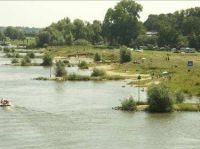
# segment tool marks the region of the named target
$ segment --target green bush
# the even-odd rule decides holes
[[[51,55],[47,54],[45,54],[43,58],[43,61],[42,65],[45,66],[52,66],[53,64],[53,57]]]
[[[8,53],[7,52],[6,57],[10,58],[14,56],[10,53]]]
[[[28,54],[27,52],[27,56],[29,56],[31,58],[35,58],[35,54],[33,52],[29,52]]]
[[[102,61],[101,60],[101,55],[99,53],[95,53],[94,60],[96,62]]]
[[[137,110],[137,106],[135,101],[132,96],[128,98],[123,100],[121,103],[122,108],[121,106],[122,110],[129,111],[136,111]]]
[[[58,61],[57,63],[56,61],[55,72],[56,77],[63,77],[67,75],[67,71],[65,69],[65,65],[62,61]]]
[[[106,72],[105,71],[100,69],[94,68],[92,74],[91,75],[92,77],[105,76],[106,74]]]
[[[88,76],[83,76],[75,74],[71,74],[67,76],[67,80],[74,81],[86,81],[90,80],[90,77]]]
[[[185,100],[183,91],[179,90],[175,92],[175,99],[176,103],[183,103],[184,101]]]
[[[169,112],[173,110],[173,98],[172,100],[171,95],[169,89],[166,85],[160,84],[158,85],[153,85],[149,87],[147,92],[148,98],[147,98],[149,106],[149,111],[152,112]]]
[[[88,40],[83,39],[79,39],[74,41],[74,45],[79,45],[83,46],[90,45],[90,42],[86,41]]]
[[[35,80],[50,80],[48,78],[44,77],[37,77],[39,78],[35,78]]]
[[[88,65],[85,61],[81,61],[78,65],[79,68],[82,69],[88,69]]]
[[[7,53],[11,51],[12,50],[6,47],[2,50],[6,53]]]
[[[26,66],[31,64],[31,60],[29,56],[25,56],[21,61],[21,66]]]
[[[17,58],[13,58],[11,61],[12,64],[16,63],[20,63],[19,62]]]
[[[15,58],[20,58],[20,57],[19,53],[15,53]]]
[[[120,49],[120,63],[123,63],[131,61],[132,59],[131,51],[126,48],[128,47],[122,46]]]

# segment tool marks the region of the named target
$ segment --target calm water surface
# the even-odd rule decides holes
[[[137,98],[137,89],[126,85],[128,83],[124,81],[86,82],[69,82],[37,81],[32,79],[35,77],[49,75],[49,69],[41,67],[16,67],[0,65],[0,96],[10,98],[15,107],[5,108],[0,108],[0,149],[114,149],[164,149],[200,149],[200,129],[199,125],[200,121],[200,117],[199,113],[192,113],[150,114],[143,112],[131,113],[112,110],[111,107],[120,105],[120,100],[130,95]],[[81,71],[76,68],[67,68],[70,73],[77,72],[86,75],[91,73],[88,71]],[[9,61],[5,58],[0,57],[0,64]],[[146,94],[142,91],[141,99],[145,101]]]

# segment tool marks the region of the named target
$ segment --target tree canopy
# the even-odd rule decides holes
[[[131,41],[136,39],[139,34],[142,27],[138,20],[139,16],[139,12],[143,11],[142,10],[142,6],[131,0],[123,0],[117,4],[114,8],[115,9],[110,8],[107,12],[104,19],[103,24],[103,34],[104,36],[110,44],[130,45]]]
[[[134,1],[132,0],[122,0],[113,8],[109,8],[106,13],[103,21],[94,20],[92,23],[78,19],[72,21],[68,18],[64,18],[56,23],[53,23],[49,26],[40,31],[37,36],[37,46],[56,45],[86,45],[91,44],[95,45],[99,44],[103,44],[107,46],[115,46],[119,47],[125,45],[129,47],[138,48],[142,46],[152,47],[162,47],[177,48],[188,47],[195,48],[198,50],[200,50],[200,7],[197,7],[179,11],[173,13],[154,15],[150,14],[147,20],[143,23],[139,21],[140,15],[139,15],[142,10],[142,6]],[[11,38],[15,38],[16,31],[12,28],[8,28],[5,32],[5,36],[9,35]],[[146,33],[155,33],[151,35],[149,35]],[[13,30],[12,34],[8,31]]]

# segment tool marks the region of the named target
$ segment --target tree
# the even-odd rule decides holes
[[[153,85],[148,88],[147,94],[148,98],[147,98],[149,106],[149,108],[150,112],[169,112],[173,110],[173,100],[170,93],[169,89],[166,85],[162,84],[158,84],[160,85]]]
[[[5,35],[1,32],[0,33],[0,41],[4,41],[6,39]]]
[[[139,16],[139,12],[143,11],[142,10],[142,6],[131,0],[122,0],[116,5],[114,9],[109,8],[105,16],[103,24],[103,33],[107,40],[111,44],[118,43],[116,44],[126,45],[128,46],[132,40],[135,40],[139,34],[141,29],[141,25],[138,20]]]
[[[57,63],[56,61],[55,72],[56,77],[62,77],[67,75],[67,71],[65,69],[65,65],[62,61],[58,61]]]
[[[166,26],[161,28],[159,33],[158,34],[158,45],[161,46],[168,46],[175,47],[177,44],[179,34],[178,33],[175,29],[170,26]]]
[[[37,39],[37,44],[39,47],[43,47],[45,44],[49,44],[51,39],[51,36],[49,32],[47,31],[42,31],[38,34]]]
[[[68,45],[72,45],[73,43],[73,36],[71,32],[69,34],[65,35],[65,43]]]
[[[4,34],[8,37],[13,40],[17,39],[22,40],[25,38],[24,33],[19,30],[18,30],[15,28],[10,26],[6,28],[4,32]]]
[[[91,24],[89,22],[86,27],[87,29],[87,37],[88,41],[89,41],[93,44],[97,44],[101,42],[103,40],[102,35],[102,25],[100,21],[96,20]]]
[[[86,33],[86,29],[83,21],[79,19],[75,19],[73,23],[73,33],[75,40],[80,39],[86,39],[86,35],[87,37]]]
[[[53,57],[51,55],[47,54],[45,54],[43,58],[43,61],[42,65],[45,66],[52,66],[53,64]]]
[[[122,46],[120,50],[120,62],[123,63],[131,61],[132,59],[131,51],[126,48],[128,47]]]

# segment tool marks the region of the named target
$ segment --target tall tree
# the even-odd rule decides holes
[[[136,39],[139,34],[141,28],[138,20],[139,16],[139,12],[143,11],[142,10],[142,6],[131,0],[121,0],[114,8],[114,9],[109,8],[105,16],[103,24],[103,33],[107,40],[111,44],[116,44],[114,43],[128,45],[132,42],[131,41]]]

